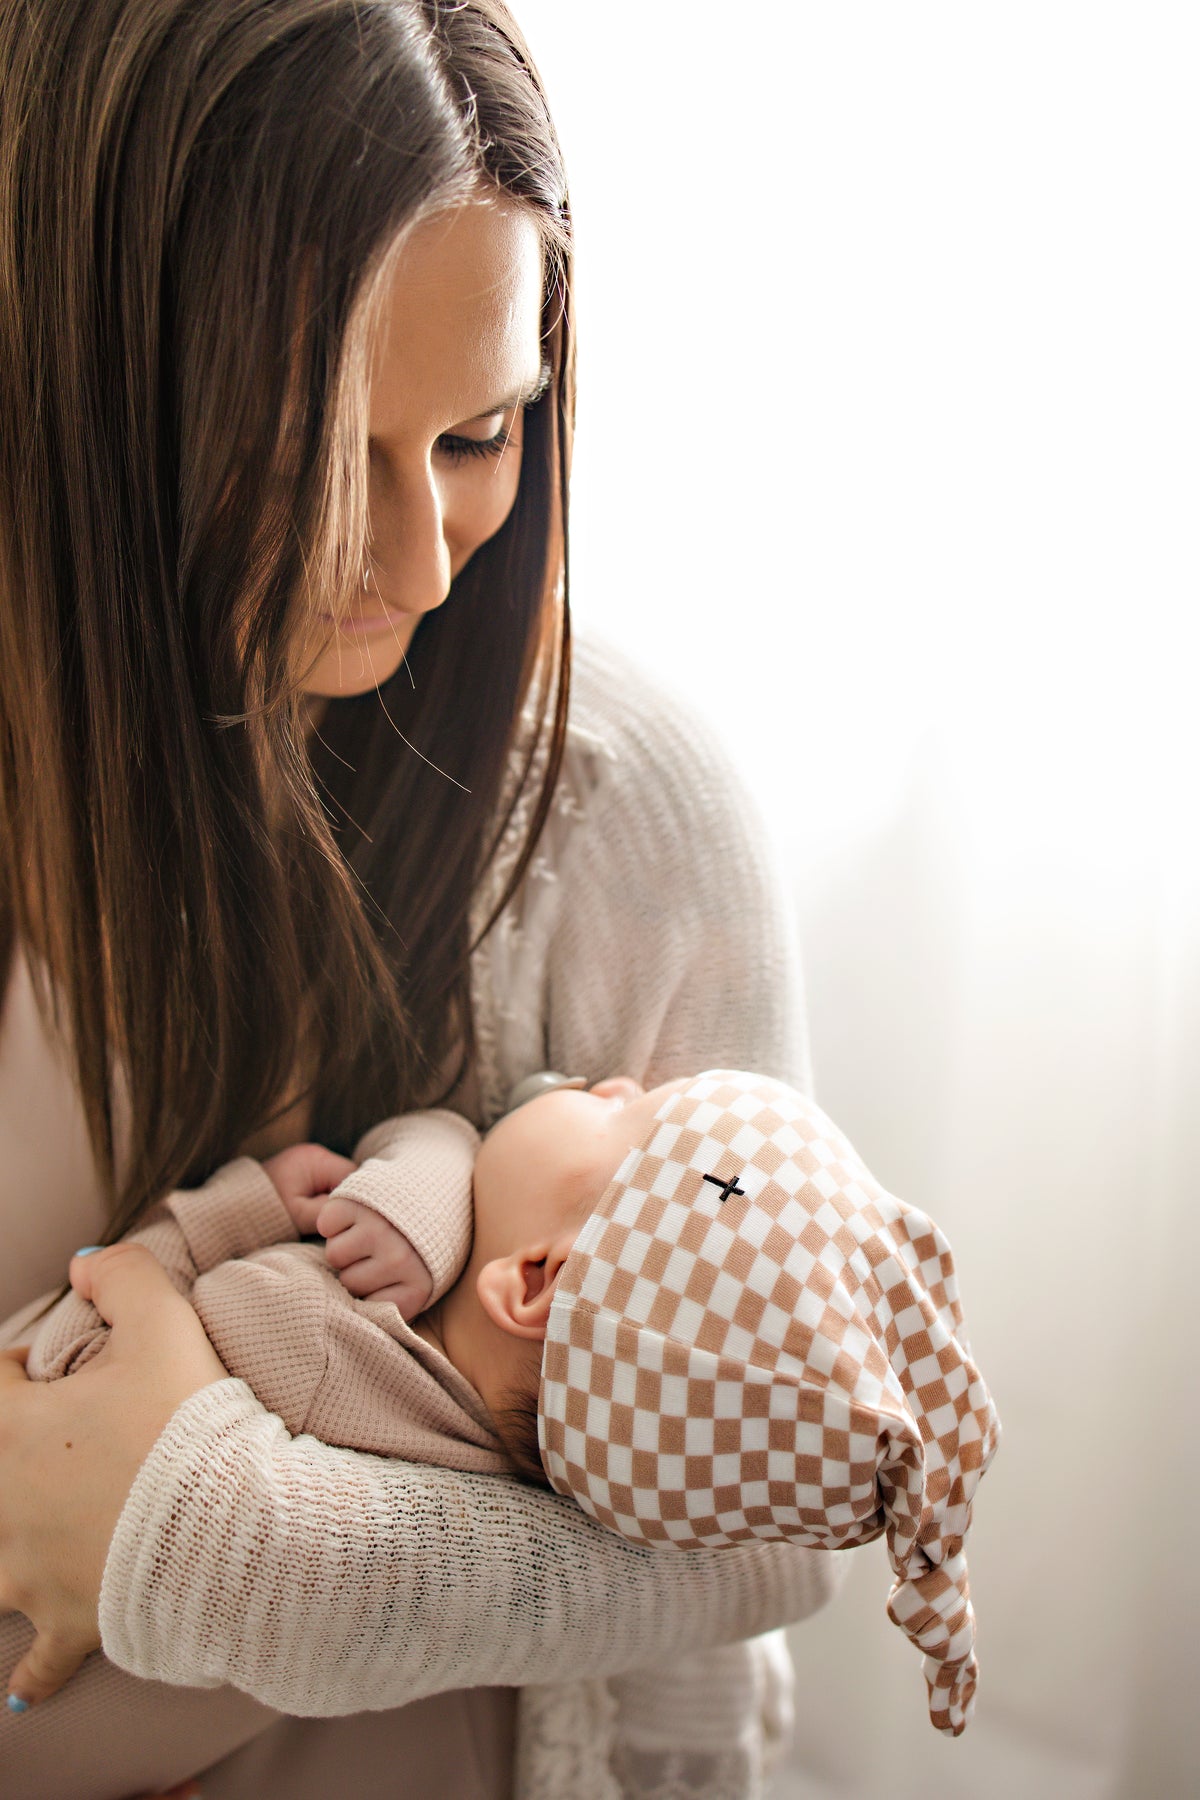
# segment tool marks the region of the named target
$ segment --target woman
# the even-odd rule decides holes
[[[697,733],[608,652],[578,658],[569,709],[565,493],[572,412],[569,218],[560,159],[539,83],[511,18],[494,0],[27,0],[0,15],[0,319],[0,645],[2,653],[0,960],[10,972],[0,1052],[7,1313],[50,1286],[79,1242],[112,1242],[164,1189],[198,1180],[239,1149],[263,1155],[306,1136],[345,1150],[377,1118],[441,1097],[485,1124],[513,1079],[543,1065],[656,1079],[722,1061],[804,1080],[798,992],[780,905],[728,774]],[[52,1389],[32,1388],[12,1358],[0,1368],[0,1605],[26,1614],[39,1635],[11,1681],[32,1712],[5,1730],[72,1729],[71,1690],[39,1707],[94,1646],[139,1679],[239,1690],[206,1697],[207,1794],[324,1793],[343,1770],[361,1794],[392,1792],[402,1766],[414,1795],[509,1791],[513,1686],[603,1677],[641,1663],[661,1671],[629,1685],[642,1723],[614,1747],[627,1787],[656,1779],[653,1694],[690,1667],[683,1655],[812,1611],[831,1591],[826,1559],[789,1552],[667,1560],[632,1552],[551,1498],[291,1440],[221,1368],[193,1318],[136,1259],[113,1253],[92,1274],[115,1328],[109,1359]],[[265,1710],[357,1718],[298,1725]]]

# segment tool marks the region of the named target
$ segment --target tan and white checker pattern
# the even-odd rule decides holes
[[[950,1246],[928,1217],[883,1192],[837,1127],[805,1096],[767,1077],[713,1070],[663,1102],[648,1142],[628,1155],[578,1239],[558,1279],[544,1352],[539,1407],[541,1455],[552,1484],[608,1527],[637,1543],[699,1549],[766,1537],[840,1549],[885,1534],[896,1578],[887,1610],[924,1653],[931,1718],[948,1735],[961,1733],[973,1709],[975,1633],[963,1547],[975,1487],[999,1440],[998,1416],[967,1347]]]

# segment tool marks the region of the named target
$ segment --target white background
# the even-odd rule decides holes
[[[800,1739],[777,1799],[1172,1800],[1195,1789],[1197,1402],[1186,1355],[1195,1343],[1200,1046],[1200,863],[1196,787],[1196,499],[1200,469],[1200,9],[1160,4],[728,5],[514,0],[550,92],[568,160],[578,230],[581,398],[573,504],[576,616],[625,645],[708,715],[753,787],[794,889],[807,966],[817,1093],[889,1186],[935,1213],[956,1246],[974,1347],[1005,1419],[1006,1442],[980,1493],[970,1551],[983,1672],[977,1718],[957,1744],[930,1731],[916,1658],[882,1614],[888,1579],[880,1546],[859,1555],[840,1605],[796,1634]]]

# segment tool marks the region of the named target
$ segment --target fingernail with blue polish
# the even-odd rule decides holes
[[[74,1252],[74,1257],[84,1257],[97,1252],[103,1247],[93,1245],[82,1247]]]
[[[21,1714],[29,1710],[29,1703],[13,1694],[8,1694],[7,1699],[7,1706],[9,1711],[15,1714]]]

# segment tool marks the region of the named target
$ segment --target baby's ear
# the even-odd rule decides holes
[[[477,1276],[476,1291],[481,1304],[492,1322],[510,1335],[537,1341],[545,1339],[550,1308],[565,1255],[548,1244],[539,1243],[487,1263]]]

